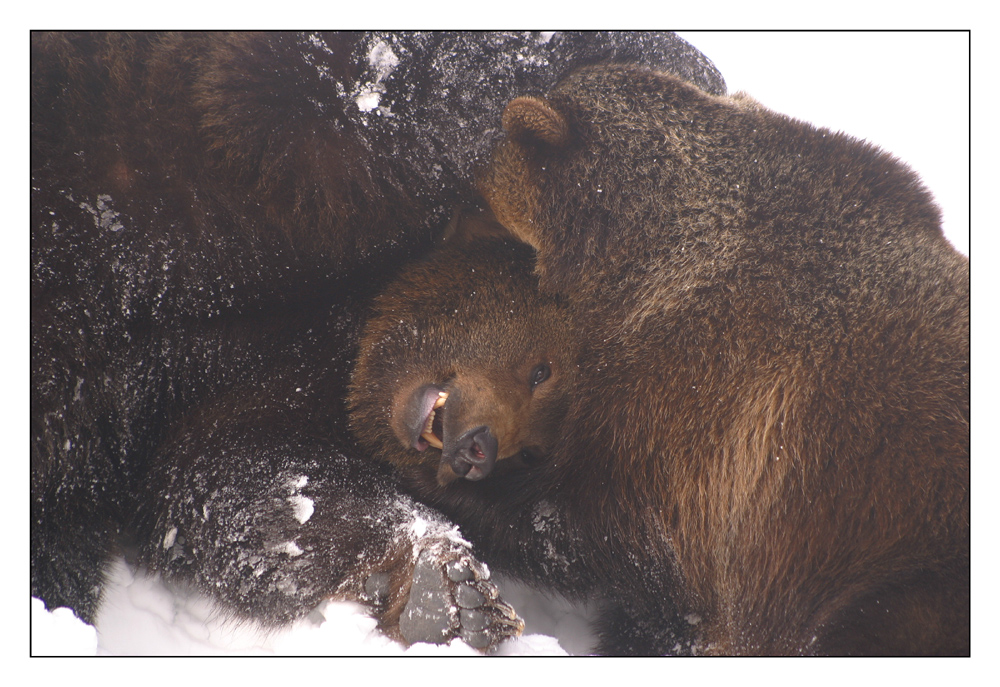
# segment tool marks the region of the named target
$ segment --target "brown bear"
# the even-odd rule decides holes
[[[503,115],[508,137],[480,182],[497,220],[536,250],[541,298],[561,298],[570,311],[576,363],[551,451],[506,471],[439,484],[440,457],[400,446],[392,460],[404,467],[409,488],[456,520],[493,567],[578,595],[602,595],[610,602],[600,628],[602,653],[797,654],[967,654],[969,650],[969,262],[942,237],[938,209],[914,172],[872,145],[775,114],[745,96],[719,97],[647,67],[606,66],[580,69],[543,98],[513,99]],[[399,380],[375,391],[391,408],[405,407],[412,371],[448,367],[436,354],[428,365],[406,352],[387,358]],[[408,332],[410,341],[444,335],[462,361],[470,357],[463,328],[444,313]],[[490,289],[443,276],[440,284],[423,283],[418,298],[451,300],[451,290]],[[423,306],[415,304],[391,314],[403,332]],[[490,302],[469,300],[458,320],[484,317],[473,310]],[[356,394],[367,380],[355,376]]]
[[[374,302],[362,337],[349,399],[352,427],[373,456],[398,465],[404,474],[426,478],[428,487],[447,486],[459,477],[474,481],[532,464],[553,451],[576,373],[575,340],[568,311],[561,299],[539,293],[531,248],[508,237],[474,238],[449,245],[427,259],[408,266]]]
[[[406,641],[447,641],[456,635],[482,647],[518,631],[519,625],[450,521],[401,492],[392,470],[362,457],[346,427],[344,399],[362,311],[401,264],[429,249],[455,208],[479,204],[469,171],[501,134],[499,116],[508,99],[525,90],[542,93],[577,64],[616,61],[671,65],[708,88],[724,93],[724,83],[705,58],[671,34],[492,32],[249,33],[33,33],[31,51],[31,589],[51,607],[66,605],[91,622],[99,610],[104,572],[111,556],[119,552],[173,581],[187,582],[216,599],[225,613],[274,625],[302,617],[328,596],[371,602],[384,630]],[[466,613],[453,610],[461,594]]]
[[[482,187],[499,221],[537,249],[541,286],[570,300],[586,361],[558,447],[562,470],[561,503],[599,502],[588,516],[600,530],[611,517],[620,520],[617,539],[625,554],[657,538],[675,574],[663,613],[699,619],[691,634],[703,650],[716,653],[969,653],[969,263],[942,236],[938,209],[913,172],[876,147],[772,113],[747,97],[714,97],[663,73],[638,67],[582,69],[543,99],[516,98],[503,114],[509,140],[498,152]]]
[[[565,298],[539,291],[533,250],[487,220],[463,221],[443,248],[410,265],[375,299],[366,318],[350,390],[351,427],[368,455],[395,465],[407,491],[460,521],[462,529],[491,566],[578,599],[602,587],[586,568],[568,563],[587,556],[565,529],[558,514],[546,499],[547,463],[555,454],[580,368],[578,339]]]

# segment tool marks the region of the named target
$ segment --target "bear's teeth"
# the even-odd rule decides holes
[[[434,433],[432,427],[436,414],[435,410],[444,406],[448,397],[448,393],[443,391],[438,393],[438,398],[435,402],[427,418],[421,437],[431,446],[438,449],[443,449],[443,442]]]
[[[442,449],[443,445],[442,441],[431,432],[425,432],[420,435],[427,441],[427,443],[431,446],[437,449]]]

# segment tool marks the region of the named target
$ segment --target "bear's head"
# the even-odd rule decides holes
[[[576,367],[574,338],[568,312],[559,299],[539,293],[531,247],[510,240],[478,239],[470,243],[441,249],[425,261],[409,266],[375,302],[363,334],[349,398],[352,428],[367,451],[398,466],[434,475],[443,486],[456,479],[481,480],[503,462],[511,467],[546,456],[556,441]]]
[[[478,186],[500,225],[537,250],[541,289],[562,293],[576,305],[608,294],[579,294],[580,270],[593,277],[586,283],[620,286],[621,299],[641,292],[644,274],[669,258],[671,272],[681,278],[689,266],[686,251],[700,250],[717,236],[708,234],[724,224],[714,218],[733,216],[733,180],[719,170],[727,170],[732,143],[726,124],[756,104],[709,94],[671,74],[640,66],[600,65],[578,69],[543,97],[521,96],[509,102],[503,114],[504,142],[495,150],[488,167],[479,174]],[[754,125],[742,123],[748,132]]]

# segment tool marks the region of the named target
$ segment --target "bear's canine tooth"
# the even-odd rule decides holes
[[[431,446],[437,449],[443,449],[443,444],[433,433],[427,432],[421,433],[421,435],[428,443]]]
[[[438,393],[438,397],[433,406],[431,411],[428,416],[421,437],[427,441],[430,446],[439,449],[443,449],[443,442],[433,433],[432,426],[436,413],[436,409],[444,406],[448,397],[448,392],[442,391]]]

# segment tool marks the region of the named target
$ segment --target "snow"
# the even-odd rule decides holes
[[[176,527],[171,527],[167,532],[164,537],[162,548],[166,550],[170,549],[175,544],[176,536],[178,531]]]
[[[369,112],[375,110],[379,105],[381,96],[379,92],[369,89],[363,89],[355,99],[358,109],[363,112]]]
[[[388,77],[399,64],[399,59],[393,51],[391,46],[384,41],[380,41],[371,48],[368,57],[369,65],[375,70],[376,76],[375,82],[378,83]]]
[[[388,78],[399,64],[399,60],[388,43],[384,41],[379,41],[371,49],[368,55],[368,60],[372,73],[372,79],[361,86],[355,100],[360,112],[370,112],[379,107],[381,95],[384,91],[383,81]],[[387,109],[383,109],[379,112],[383,115],[392,115]]]
[[[427,525],[426,521],[418,517],[413,520],[411,527],[413,536],[418,539],[423,537],[427,530]]]
[[[294,480],[289,480],[288,485],[290,490],[290,494],[287,500],[293,511],[293,515],[301,525],[309,520],[313,513],[315,508],[313,500],[298,492],[308,484],[308,476],[301,476]]]
[[[32,597],[31,604],[31,645],[32,653],[37,656],[80,656],[95,655],[98,647],[98,637],[95,628],[80,621],[69,608],[58,608],[51,612],[46,611],[43,602]]]
[[[446,645],[421,644],[405,647],[385,637],[359,604],[327,601],[306,618],[287,628],[271,632],[255,624],[231,620],[219,612],[210,599],[190,590],[167,587],[159,577],[133,571],[124,561],[118,558],[109,572],[104,602],[94,628],[82,622],[66,607],[47,612],[39,599],[32,599],[32,654],[37,655],[317,655],[366,655],[477,656],[481,654],[457,639]],[[588,626],[593,610],[585,605],[574,605],[557,596],[546,596],[508,580],[500,580],[503,597],[517,607],[524,607],[525,635],[502,644],[495,653],[505,656],[586,654],[594,641]]]
[[[293,515],[301,525],[308,521],[314,511],[314,502],[307,497],[296,494],[289,497],[288,500],[293,509]]]
[[[969,55],[967,34],[916,33],[721,33],[682,32],[684,38],[704,51],[723,72],[732,93],[743,89],[772,109],[871,140],[899,156],[920,173],[942,207],[946,234],[959,249],[969,254]],[[238,625],[219,616],[209,601],[185,591],[166,588],[159,579],[130,571],[121,560],[111,570],[107,596],[95,629],[81,623],[66,608],[46,612],[39,601],[31,600],[31,652],[36,655],[123,654],[164,655],[193,654],[290,655],[468,655],[476,653],[459,642],[446,646],[419,645],[406,649],[374,632],[374,622],[352,603],[327,603],[312,616],[281,632],[269,633],[248,624]],[[584,654],[594,641],[587,624],[594,610],[540,594],[511,583],[501,585],[502,593],[526,621],[525,635],[500,647],[502,655]],[[372,62],[375,79],[368,81],[369,92],[356,94],[358,108],[378,108],[379,82],[387,76],[390,51]],[[919,665],[921,683],[955,681],[967,664],[924,662]],[[973,656],[993,653],[985,623],[978,621],[973,630]],[[109,198],[99,198],[94,223],[117,231]],[[864,663],[857,677],[870,681],[880,678],[880,664]],[[811,683],[832,684],[826,662],[822,673],[809,676]],[[603,663],[587,663],[594,676],[622,679],[621,675],[601,673]],[[23,655],[25,640],[11,637],[8,647]],[[928,98],[928,78],[934,78],[932,107],[917,106]],[[307,518],[305,497],[299,496],[297,513]],[[977,586],[977,606],[984,595],[996,594]],[[895,670],[913,670],[905,664],[891,663]],[[26,545],[13,549],[22,558]],[[22,591],[24,582],[8,586]],[[806,662],[811,674],[818,664]],[[23,428],[10,434],[23,437]]]

